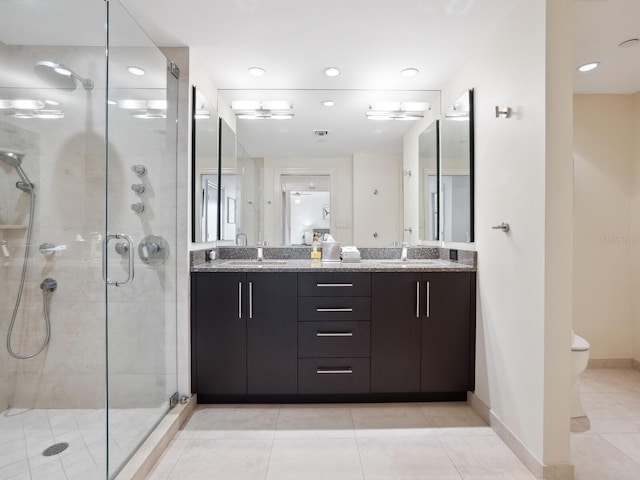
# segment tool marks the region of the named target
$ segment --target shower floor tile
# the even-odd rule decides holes
[[[106,415],[104,409],[10,409],[0,413],[0,480],[104,480],[107,461],[106,456]],[[119,465],[127,458],[166,411],[166,406],[156,409],[119,409],[110,411],[110,457],[112,465]],[[52,445],[61,442],[69,443],[69,447],[55,456],[43,456],[44,450]]]

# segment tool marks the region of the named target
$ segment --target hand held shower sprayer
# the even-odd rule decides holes
[[[43,351],[48,345],[50,340],[51,328],[49,316],[48,297],[57,287],[57,282],[50,278],[45,279],[40,286],[43,291],[43,311],[45,320],[46,332],[45,339],[42,344],[35,352],[24,355],[19,354],[13,351],[11,344],[12,336],[26,278],[33,225],[36,195],[35,192],[35,186],[29,179],[21,166],[24,153],[4,149],[0,149],[0,159],[6,164],[14,168],[21,180],[16,183],[16,187],[22,191],[31,195],[31,202],[24,257],[19,288],[8,331],[6,341],[7,350],[11,356],[17,359],[29,359],[34,357]]]

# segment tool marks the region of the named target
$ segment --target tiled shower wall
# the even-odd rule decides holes
[[[0,99],[31,98],[56,100],[66,115],[61,119],[20,119],[7,115],[0,116],[0,148],[13,148],[26,152],[22,167],[36,186],[36,208],[28,274],[13,336],[13,349],[24,354],[38,348],[44,334],[41,281],[48,276],[58,281],[58,288],[50,297],[51,341],[45,352],[30,360],[11,359],[4,345],[19,284],[27,229],[2,229],[12,257],[0,259],[0,340],[0,412],[8,407],[21,408],[99,408],[105,405],[106,327],[105,297],[109,295],[109,314],[111,406],[148,406],[149,399],[166,398],[175,388],[175,239],[176,197],[175,132],[168,135],[167,119],[134,119],[129,112],[110,106],[109,159],[109,231],[131,234],[136,247],[134,283],[128,287],[105,290],[102,275],[102,241],[105,228],[105,77],[104,48],[17,47],[0,44],[0,58],[23,76],[19,80],[0,76]],[[18,178],[14,170],[2,164],[0,168],[0,224],[27,224],[30,196],[13,187]],[[95,81],[95,88],[88,92],[80,86],[74,91],[47,88],[33,73],[33,64],[50,58],[63,63]],[[160,268],[142,264],[136,250],[141,239],[150,233],[161,235],[170,242],[170,259]],[[119,96],[166,97],[165,88],[134,90],[131,85],[115,86],[109,91]],[[124,275],[126,260],[114,253],[111,243],[109,268],[115,278]],[[67,247],[49,258],[37,252],[43,241]],[[140,180],[129,168],[138,162],[147,166],[148,174]],[[131,183],[143,183],[148,190],[139,198],[130,188]],[[145,202],[146,211],[138,216],[129,207],[140,200]],[[141,48],[138,56],[158,57],[158,50]],[[117,48],[112,57],[119,58]]]

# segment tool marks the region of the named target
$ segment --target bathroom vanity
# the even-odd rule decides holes
[[[192,272],[192,391],[197,393],[199,403],[234,402],[283,402],[427,400],[465,400],[467,391],[474,390],[475,332],[475,269],[471,266],[446,260],[365,260],[357,264],[313,264],[308,260],[218,260],[195,266]]]

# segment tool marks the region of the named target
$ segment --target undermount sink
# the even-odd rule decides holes
[[[225,262],[225,265],[241,267],[255,266],[266,265],[264,266],[282,265],[286,265],[288,260],[262,260],[262,261],[247,259],[243,260],[230,260]]]

